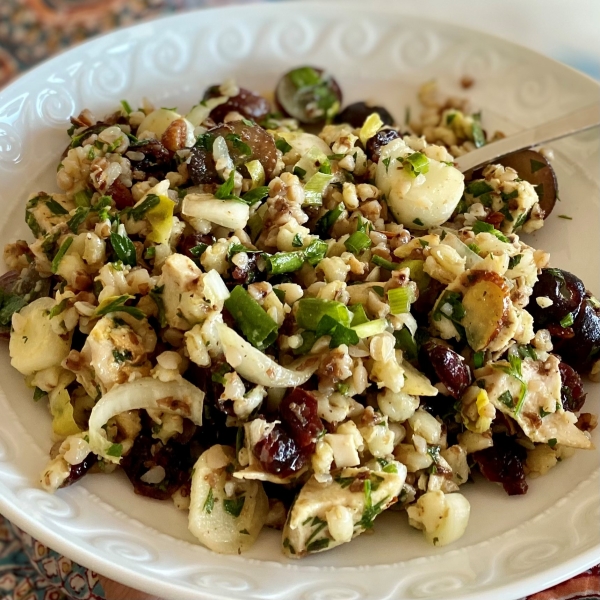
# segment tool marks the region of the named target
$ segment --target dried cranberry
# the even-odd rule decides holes
[[[494,446],[474,453],[473,457],[479,467],[480,472],[489,481],[501,483],[508,495],[518,495],[525,494],[529,488],[525,478],[524,465],[527,455],[526,450],[512,438],[504,435],[494,436]]]
[[[72,465],[70,467],[70,471],[69,475],[62,484],[61,487],[66,487],[73,484],[84,476],[89,470],[93,465],[97,463],[97,457],[94,453],[89,453],[80,464]]]
[[[232,271],[231,276],[236,284],[249,284],[256,280],[258,273],[258,266],[257,262],[258,258],[258,253],[247,253],[248,259],[245,265],[242,267],[235,265]]]
[[[562,361],[559,365],[559,369],[561,377],[561,397],[563,408],[568,411],[579,412],[582,408],[585,402],[587,394],[584,390],[582,381],[580,376],[572,367]]]
[[[366,148],[367,157],[371,159],[374,162],[378,162],[381,150],[385,146],[392,141],[401,137],[399,130],[389,128],[391,129],[382,129],[367,141]]]
[[[286,429],[294,439],[301,451],[309,454],[313,452],[315,448],[317,439],[324,429],[323,424],[318,415],[318,403],[314,395],[301,388],[296,388],[282,400],[279,408],[282,421]]]
[[[306,461],[305,455],[300,450],[294,439],[290,436],[280,424],[276,424],[270,434],[258,442],[254,447],[253,451],[255,455],[259,460],[263,468],[269,473],[285,478],[299,471],[304,465]]]
[[[471,382],[471,373],[469,368],[462,357],[453,350],[437,342],[431,340],[422,346],[419,354],[420,364],[427,371],[434,383],[439,381],[445,386],[451,396],[458,400],[466,388]]]
[[[228,113],[234,111],[240,113],[243,117],[257,121],[263,119],[271,110],[270,104],[266,98],[254,92],[244,88],[239,88],[238,94],[229,98],[225,103],[218,106],[211,111],[210,116],[217,124],[223,122]],[[208,88],[204,95],[204,100],[215,97],[222,96],[219,87],[215,85]]]
[[[117,179],[107,190],[106,194],[112,197],[118,210],[122,210],[135,205],[135,201],[129,188],[119,180]]]

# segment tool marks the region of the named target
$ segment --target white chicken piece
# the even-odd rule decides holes
[[[320,483],[313,477],[304,485],[289,512],[282,536],[284,554],[291,558],[300,558],[306,554],[328,550],[347,542],[372,527],[375,517],[396,502],[402,490],[406,476],[406,466],[397,463],[397,473],[380,471],[375,472],[365,468],[347,468],[338,473],[330,482]]]
[[[167,258],[164,264],[158,286],[163,288],[162,295],[167,323],[172,327],[187,331],[195,324],[203,322],[212,310],[222,310],[224,301],[230,294],[221,278],[216,271],[211,271],[205,275],[194,263],[191,259],[181,254],[173,254]]]
[[[404,166],[410,156],[416,154],[402,139],[396,139],[382,148],[376,172],[376,185],[387,198],[387,204],[399,222],[412,229],[426,229],[440,225],[448,220],[461,199],[464,189],[464,175],[450,164],[422,156],[428,163],[428,169],[417,176]]]
[[[133,373],[137,373],[140,378],[150,376],[151,365],[147,357],[155,348],[157,340],[155,332],[146,319],[138,320],[125,313],[119,313],[119,317],[115,318],[107,316],[100,319],[90,333],[80,353],[79,368],[67,360],[67,367],[76,373],[78,380],[93,398],[97,395],[97,390],[88,390],[90,370],[93,378],[104,394],[115,385],[129,381]]]
[[[528,358],[513,364],[503,361],[488,364],[477,372],[477,381],[484,385],[489,400],[496,408],[516,421],[530,440],[539,443],[546,443],[551,440],[564,446],[588,449],[594,448],[591,440],[575,425],[577,418],[575,414],[564,410],[561,403],[561,378],[559,368],[559,359],[551,354],[545,361],[534,361]],[[525,395],[520,410],[516,411],[523,391]]]

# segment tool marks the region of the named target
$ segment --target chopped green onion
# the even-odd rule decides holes
[[[154,259],[156,255],[156,248],[155,246],[151,246],[147,248],[146,248],[144,252],[144,257],[146,260],[150,259]]]
[[[253,189],[245,193],[240,199],[250,206],[262,201],[262,200],[269,195],[269,188],[266,186],[261,186]]]
[[[351,327],[355,327],[369,322],[369,320],[367,316],[364,308],[362,304],[356,304],[348,307],[352,314]]]
[[[309,245],[304,251],[305,260],[313,266],[317,265],[325,256],[328,250],[328,245],[325,241],[318,239],[312,241]]]
[[[282,154],[285,154],[291,150],[292,150],[292,146],[288,143],[282,138],[275,140],[275,142],[276,148],[282,152]]]
[[[359,334],[353,329],[351,329],[343,325],[337,320],[329,315],[325,314],[319,321],[315,334],[316,338],[319,338],[325,335],[331,336],[329,347],[331,348],[335,348],[343,344],[350,346],[359,343]]]
[[[120,103],[124,111],[127,115],[131,114],[133,111],[130,105],[127,101],[128,100],[121,100],[121,102]]]
[[[47,395],[47,392],[43,391],[43,390],[36,386],[34,389],[33,399],[36,403],[37,402],[42,398]]]
[[[60,247],[58,251],[54,257],[51,264],[51,269],[52,273],[57,274],[60,263],[73,242],[74,238],[72,237],[67,237]]]
[[[390,312],[396,315],[410,312],[410,305],[415,299],[412,290],[408,285],[404,287],[400,287],[388,290],[388,300],[390,307]]]
[[[252,182],[251,190],[259,187],[264,186],[265,180],[265,172],[261,162],[255,159],[246,163],[245,165],[251,178]]]
[[[119,443],[113,443],[108,449],[106,452],[108,456],[117,457],[121,457],[123,450],[123,445]]]
[[[287,76],[297,89],[315,86],[321,83],[321,78],[318,72],[313,67],[300,67],[289,72]]]
[[[415,152],[404,158],[404,169],[410,174],[416,177],[420,174],[424,174],[428,173],[430,164],[429,158],[421,152]]]
[[[377,112],[372,112],[366,119],[359,132],[359,138],[364,147],[368,140],[374,136],[384,124],[380,116]]]
[[[281,252],[271,255],[263,254],[267,266],[267,270],[271,275],[275,275],[297,271],[303,266],[305,258],[305,253],[302,251],[294,251],[290,252]]]
[[[372,243],[370,238],[365,232],[357,231],[352,234],[345,240],[344,244],[347,250],[354,254],[358,254],[362,251],[366,249],[370,248]]]
[[[68,299],[64,298],[60,303],[56,305],[50,310],[49,317],[51,319],[60,314],[67,308]]]
[[[51,212],[55,215],[65,215],[69,212],[60,204],[56,201],[51,198],[46,201],[46,205]]]
[[[573,218],[567,215],[558,215],[559,218],[567,220],[573,220]]]
[[[384,319],[377,319],[369,322],[354,326],[351,329],[356,332],[359,338],[363,339],[369,337],[383,333],[386,329],[387,325],[387,321]]]
[[[421,292],[428,288],[431,278],[429,274],[424,271],[424,261],[417,259],[405,259],[396,267],[399,269],[409,268],[410,272],[410,279],[416,283],[419,290]]]
[[[467,247],[476,254],[478,254],[482,251],[481,250],[478,245],[474,243],[470,243],[466,245],[468,246]]]
[[[401,268],[399,263],[395,263],[391,261],[387,260],[382,257],[378,255],[373,255],[371,260],[374,264],[387,270],[392,271],[397,270]]]
[[[394,336],[396,340],[395,347],[396,349],[400,349],[408,360],[415,360],[418,355],[417,345],[409,329],[405,325],[400,331],[394,331]]]
[[[476,147],[479,148],[486,144],[485,136],[482,128],[481,121],[481,113],[477,113],[473,115],[472,134],[473,141]]]
[[[298,348],[292,349],[295,356],[308,354],[312,348],[316,340],[316,334],[312,331],[303,331],[301,334],[302,340],[302,344]]]
[[[552,438],[548,440],[548,445],[552,448],[554,448],[557,444],[557,440],[556,438]]]
[[[201,256],[208,247],[208,245],[207,244],[201,243],[191,248],[189,251],[193,256],[197,258]]]
[[[317,234],[322,238],[326,238],[329,236],[329,232],[331,228],[341,215],[344,211],[344,205],[341,203],[334,208],[330,210],[317,221],[315,229]]]
[[[419,218],[417,218],[413,220],[413,224],[423,227],[424,225],[423,221]]]
[[[305,195],[303,206],[307,206],[322,205],[322,197],[325,190],[333,177],[332,175],[320,172],[318,172],[312,175],[305,185],[304,191]]]
[[[339,302],[314,298],[302,298],[296,302],[297,307],[296,317],[296,321],[299,327],[311,331],[316,331],[317,326],[321,319],[326,315],[330,316],[337,322],[348,328],[351,323],[351,313],[345,305]]]
[[[250,216],[247,224],[249,231],[250,238],[254,244],[258,238],[263,228],[263,220],[258,212],[256,212]]]
[[[248,292],[241,286],[237,285],[231,292],[230,296],[225,302],[225,306],[231,314],[242,331],[247,340],[258,349],[263,350],[274,342],[277,338],[278,326],[276,322],[272,319],[258,302],[252,298]]]
[[[568,313],[564,318],[560,320],[560,324],[562,328],[570,327],[574,322],[573,314],[572,313]]]
[[[523,257],[523,255],[521,254],[517,254],[517,255],[510,257],[509,260],[508,269],[513,269],[518,265],[519,265]]]
[[[505,243],[510,243],[509,239],[505,236],[491,224],[484,221],[477,220],[474,225],[472,229],[475,234],[481,233],[483,232],[490,233],[495,236],[501,241]]]
[[[158,195],[154,194],[148,194],[144,200],[139,204],[127,210],[127,215],[135,221],[139,221],[143,219],[148,211],[156,206],[160,203],[160,199]]]
[[[303,244],[303,242],[302,238],[299,234],[295,234],[295,235],[292,241],[292,246],[296,248],[302,248]]]
[[[252,149],[247,143],[243,142],[239,135],[232,133],[225,135],[225,140],[226,140],[232,143],[234,149],[239,152],[240,158],[246,157],[250,157],[252,154]]]
[[[91,198],[93,194],[88,190],[83,190],[79,191],[74,194],[74,199],[76,206],[81,207],[89,207],[90,205]]]
[[[519,345],[517,348],[519,356],[523,359],[528,358],[532,359],[534,361],[538,359],[537,353],[533,347],[529,345]]]
[[[234,179],[236,171],[232,169],[227,180],[218,187],[214,194],[216,198],[225,200],[226,199],[237,199],[237,196],[233,195],[233,191],[235,184]]]
[[[227,498],[223,500],[223,505],[225,512],[226,512],[235,518],[239,517],[245,503],[245,496],[243,495],[238,498],[229,499]]]
[[[293,170],[293,174],[297,176],[299,179],[303,179],[304,178],[306,174],[306,170],[298,166],[295,166]]]
[[[206,513],[211,514],[213,510],[215,502],[212,487],[210,487],[209,490],[208,494],[203,506],[203,509]]]
[[[485,358],[485,354],[483,351],[479,351],[474,354],[473,359],[474,367],[478,369],[479,368],[483,367]]]

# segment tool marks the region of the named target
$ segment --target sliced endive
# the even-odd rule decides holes
[[[223,348],[227,362],[231,365],[240,376],[255,384],[278,388],[294,387],[304,384],[317,369],[319,362],[318,357],[305,357],[293,363],[287,368],[280,365],[265,354],[255,348],[229,327],[222,323],[216,323],[215,326]]]
[[[114,416],[127,411],[141,409],[154,409],[170,414],[176,414],[189,419],[197,425],[201,425],[203,408],[204,392],[184,379],[169,382],[165,382],[149,377],[145,377],[129,383],[115,386],[98,401],[91,413],[89,421],[89,443],[93,452],[106,461],[120,463],[120,458],[115,452],[111,452],[112,443],[107,439],[103,426]]]

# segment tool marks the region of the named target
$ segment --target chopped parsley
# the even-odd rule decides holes
[[[424,224],[420,218],[417,218],[413,220],[413,224],[417,225],[418,226],[424,226]]]
[[[532,174],[548,166],[544,163],[540,161],[534,160],[536,159],[532,159],[530,160],[531,172]]]
[[[561,327],[566,328],[572,326],[574,322],[574,318],[572,313],[568,313],[564,318],[560,320],[560,323]]]
[[[207,497],[203,506],[203,509],[206,513],[211,514],[213,510],[215,502],[215,499],[214,499],[212,487],[209,490]]]
[[[132,355],[131,351],[127,350],[120,351],[116,349],[112,352],[115,362],[119,364],[132,359]]]
[[[113,443],[108,449],[105,453],[109,456],[120,458],[122,456],[123,448],[122,444],[118,443]]]
[[[224,510],[229,514],[235,518],[239,517],[244,506],[245,502],[245,496],[243,495],[239,497],[232,499],[224,499],[223,502]]]

